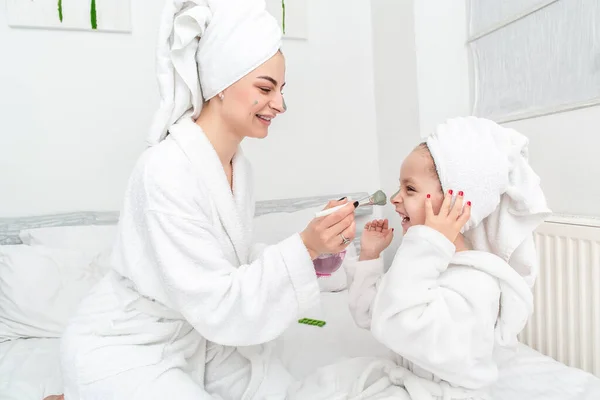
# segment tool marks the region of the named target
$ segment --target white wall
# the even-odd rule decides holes
[[[159,0],[132,0],[133,33],[129,35],[83,32],[13,29],[7,27],[5,2],[0,2],[0,47],[3,51],[0,75],[0,217],[80,210],[119,210],[129,173],[144,144],[145,135],[158,102],[154,71],[154,46],[159,17],[163,2]],[[289,112],[276,120],[266,141],[245,143],[245,150],[254,162],[258,199],[279,198],[352,191],[370,191],[379,188],[373,85],[370,10],[369,4],[358,0],[309,1],[309,41],[284,41],[284,51],[288,60],[286,97]]]
[[[284,91],[288,108],[287,113],[277,118],[270,130],[270,138],[265,142],[254,140],[245,142],[244,149],[251,156],[257,177],[256,182],[258,199],[296,197],[300,196],[359,191],[373,192],[379,188],[379,170],[377,160],[377,138],[373,78],[372,46],[369,2],[358,0],[309,0],[309,41],[284,40],[283,51],[287,59],[286,79],[288,83]]]
[[[144,139],[153,111],[157,105],[157,92],[154,75],[154,45],[161,2],[133,0],[133,35],[51,30],[10,29],[6,23],[6,2],[0,2],[0,46],[3,60],[0,66],[0,217],[77,210],[114,210],[120,208],[122,195],[130,171],[139,153],[144,147]]]
[[[379,153],[379,164],[382,186],[390,195],[397,190],[400,166],[405,156],[439,123],[450,117],[469,114],[469,93],[467,48],[464,44],[466,36],[466,9],[463,2],[434,0],[405,1],[391,0],[372,0],[372,18],[374,50],[375,96],[377,108],[377,126]],[[389,265],[401,240],[401,224],[393,206],[389,205],[383,209],[383,214],[396,230],[395,240],[386,252],[386,264]]]
[[[390,197],[398,189],[399,170],[403,159],[419,141],[419,110],[413,10],[413,1],[383,0],[372,0],[373,52],[373,60],[375,76],[375,95],[379,157],[379,165],[382,188]],[[381,210],[384,218],[388,218],[392,227],[396,229],[394,241],[385,253],[385,262],[389,265],[401,240],[402,232],[399,216],[395,213],[394,206],[389,203]]]
[[[419,119],[421,136],[425,137],[431,133],[437,125],[452,117],[468,115],[471,111],[470,103],[468,49],[465,44],[467,36],[466,7],[463,1],[433,0],[414,1],[415,35],[418,84]]]
[[[600,162],[597,157],[600,146],[600,107],[586,109],[515,122],[508,124],[530,138],[530,157],[532,166],[542,179],[542,185],[552,210],[557,213],[593,216],[600,216]],[[469,82],[468,50],[464,44],[467,39],[467,13],[464,1],[420,0],[415,2],[415,25],[417,54],[420,121],[421,133],[426,134],[437,124],[449,117],[471,113]]]
[[[528,136],[530,140],[530,155],[531,163],[541,178],[543,188],[548,200],[550,208],[556,213],[587,216],[600,217],[600,106],[531,119],[513,122],[508,125]]]

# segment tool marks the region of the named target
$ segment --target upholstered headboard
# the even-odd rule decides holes
[[[119,212],[96,212],[90,211],[38,216],[10,218],[0,218],[0,245],[21,244],[19,234],[20,230],[44,227],[75,226],[86,225],[112,225],[118,222]],[[308,208],[317,207],[325,204],[330,200],[345,196],[355,199],[367,197],[368,193],[351,193],[334,195],[259,201],[256,205],[255,216],[278,212],[293,212]],[[357,216],[369,215],[373,213],[372,207],[359,207],[356,211]]]

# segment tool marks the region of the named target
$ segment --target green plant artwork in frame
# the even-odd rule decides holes
[[[7,6],[8,24],[12,27],[62,29],[119,32],[131,32],[131,0],[6,0]]]

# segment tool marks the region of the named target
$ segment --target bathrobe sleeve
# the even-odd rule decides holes
[[[295,234],[279,243],[265,248],[254,262],[243,265],[233,265],[225,256],[221,246],[229,240],[216,228],[205,189],[199,188],[197,182],[184,176],[168,179],[146,175],[143,180],[146,207],[142,219],[144,225],[147,249],[153,259],[155,271],[163,285],[170,306],[179,312],[204,338],[222,345],[243,346],[265,343],[278,337],[305,310],[314,307],[319,301],[319,289],[312,261],[299,235]]]
[[[426,226],[415,226],[408,230],[389,270],[382,279],[374,302],[371,329],[375,337],[382,343],[401,356],[442,379],[469,388],[477,388],[489,382],[489,372],[479,366],[489,363],[493,353],[494,341],[494,329],[498,313],[500,290],[498,281],[493,277],[472,267],[449,265],[455,252],[455,246],[438,232]]]
[[[370,329],[373,304],[378,287],[384,272],[384,263],[381,257],[373,260],[363,261],[358,261],[358,257],[354,257],[343,262],[346,273],[348,292],[349,309],[356,324],[361,328]]]
[[[268,246],[267,244],[261,243],[256,243],[251,246],[249,258],[251,262],[258,260],[262,255],[264,251]]]

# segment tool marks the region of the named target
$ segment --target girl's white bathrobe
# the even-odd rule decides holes
[[[426,226],[414,226],[408,230],[388,272],[384,274],[382,259],[360,262],[356,260],[345,263],[349,284],[350,309],[357,325],[371,330],[376,339],[393,351],[392,359],[355,359],[322,369],[294,389],[295,399],[309,398],[309,393],[313,392],[311,399],[382,399],[387,398],[420,400],[443,399],[487,399],[487,389],[498,378],[497,357],[507,353],[502,349],[515,349],[517,337],[532,312],[533,302],[531,290],[522,277],[500,258],[489,253],[474,251],[455,252],[455,246],[440,233]]]
[[[70,322],[62,341],[62,361],[66,400],[103,399],[119,400],[172,398],[180,400],[223,399],[283,399],[290,380],[289,375],[272,354],[272,343],[303,311],[314,307],[319,300],[319,288],[311,259],[298,234],[272,246],[251,246],[251,236],[254,208],[249,166],[240,151],[233,160],[233,195],[216,152],[200,128],[189,118],[172,127],[168,138],[144,153],[135,168],[128,186],[117,240],[113,253],[113,269],[82,303],[77,314]]]

